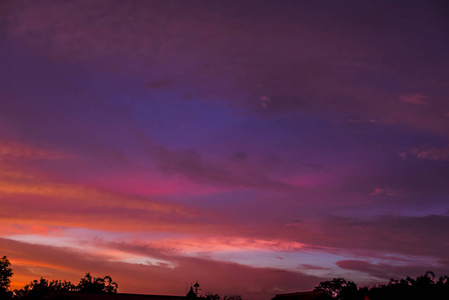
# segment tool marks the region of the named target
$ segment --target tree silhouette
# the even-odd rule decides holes
[[[337,299],[351,299],[354,297],[356,297],[358,289],[356,284],[351,281],[347,281],[342,278],[335,278],[330,281],[324,281],[319,283],[319,285],[314,288],[314,291],[322,291],[326,293],[330,297]]]
[[[366,297],[371,300],[395,300],[399,299],[416,300],[428,299],[437,300],[449,299],[449,276],[443,276],[436,280],[433,272],[429,271],[423,275],[419,276],[415,279],[408,277],[404,279],[390,279],[389,283],[384,285],[378,285],[370,288],[368,287],[358,288],[354,283],[341,278],[334,278],[333,280],[321,282],[315,289],[315,291],[324,291],[331,299],[348,300],[362,300]]]
[[[219,300],[221,299],[220,295],[211,293],[210,291],[209,293],[207,293],[203,296],[198,297],[201,299],[210,300]]]
[[[46,299],[49,294],[57,292],[73,292],[96,293],[117,293],[117,283],[113,282],[111,276],[100,277],[96,278],[91,276],[90,273],[86,273],[85,277],[81,279],[78,285],[75,285],[68,281],[55,280],[49,281],[41,277],[40,280],[35,280],[28,284],[22,289],[14,291],[15,299],[26,300],[33,300]],[[1,300],[4,299],[0,297]]]
[[[11,299],[13,295],[13,293],[9,290],[10,282],[10,278],[12,277],[13,273],[10,262],[5,255],[0,260],[0,299]]]
[[[442,276],[436,279],[434,272],[428,271],[423,275],[419,276],[414,279],[410,277],[403,279],[390,279],[389,284],[358,288],[354,282],[345,280],[344,278],[335,278],[329,281],[320,282],[313,290],[325,292],[315,299],[360,300],[395,300],[399,299],[416,300],[428,299],[437,300],[445,300],[449,299],[449,276]],[[35,280],[28,284],[22,289],[14,291],[14,295],[9,289],[10,283],[13,272],[9,261],[5,255],[0,260],[0,300],[33,300],[50,299],[52,293],[65,292],[75,292],[108,294],[117,293],[117,283],[113,281],[110,276],[98,277],[92,277],[90,273],[86,273],[85,275],[76,286],[70,282],[58,280],[49,281],[41,277],[40,280]],[[228,295],[223,298],[218,294],[208,293],[206,295],[198,297],[198,299],[209,300],[241,300],[241,297],[237,295]]]
[[[16,298],[21,299],[25,299],[29,300],[33,299],[41,299],[50,293],[55,292],[67,292],[76,291],[76,287],[70,282],[57,280],[49,281],[41,277],[40,280],[35,280],[28,284],[22,289],[14,291]]]
[[[5,255],[0,260],[0,289],[3,290],[7,290],[9,289],[10,281],[11,276],[12,278],[13,273],[10,262]]]
[[[92,277],[88,271],[85,276],[85,277],[81,279],[77,287],[78,291],[82,292],[91,293],[117,293],[118,284],[112,280],[111,276],[104,276],[103,278],[99,277]]]
[[[224,296],[223,300],[242,300],[241,296],[239,295],[228,295]]]
[[[210,293],[206,293],[204,296],[200,296],[199,299],[210,300],[222,300],[220,299],[227,300],[242,300],[241,296],[239,295],[225,295],[224,298],[220,298],[222,297],[218,294],[216,294],[209,292]]]

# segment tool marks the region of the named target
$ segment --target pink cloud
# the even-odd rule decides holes
[[[266,250],[277,251],[283,251],[287,252],[298,251],[304,247],[304,244],[292,241],[276,239],[274,240],[267,240],[244,237],[207,237],[203,237],[168,240],[163,240],[152,242],[150,246],[162,249],[166,248],[175,250],[180,253],[189,252],[209,252],[224,251],[228,252],[245,250],[246,251],[257,250],[262,251]],[[204,248],[204,244],[208,244],[207,249]]]
[[[25,184],[46,176],[46,174],[37,167],[38,163],[59,163],[73,160],[73,156],[62,152],[44,149],[21,142],[10,140],[0,141],[0,183],[0,190],[8,189],[6,181],[11,183],[15,182],[21,184]]]
[[[199,152],[194,150],[180,151],[176,152],[159,146],[153,146],[151,149],[158,159],[157,167],[163,174],[180,176],[198,184],[204,184],[235,189],[268,189],[282,191],[294,190],[298,187],[287,182],[276,176],[276,172],[270,172],[262,167],[249,164],[241,164],[235,163],[230,165],[222,162],[218,162],[203,156]]]
[[[140,221],[133,222],[132,212],[136,212],[153,214],[153,219],[150,223],[157,224],[157,220],[161,221],[160,217],[167,218],[173,217],[183,219],[189,215],[196,216],[195,209],[180,205],[152,199],[143,193],[129,193],[129,187],[126,192],[112,189],[95,187],[95,181],[89,183],[87,179],[66,181],[64,177],[38,168],[41,163],[69,165],[79,164],[81,162],[73,160],[73,156],[53,151],[48,151],[17,142],[0,142],[0,202],[5,206],[2,210],[2,222],[5,224],[14,219],[23,225],[50,226],[73,226],[77,227],[90,226],[108,227],[115,223],[112,221],[116,216],[124,222],[124,218],[129,220],[120,224],[117,228],[133,224],[149,224],[144,217],[137,217]],[[164,186],[154,185],[154,190],[163,193],[176,191],[172,184]],[[97,215],[91,222],[87,222],[88,216]],[[73,211],[82,212],[82,216],[74,216]],[[125,217],[125,210],[130,214]],[[104,214],[108,210],[110,215]],[[150,185],[147,191],[152,190]],[[177,191],[181,188],[178,184]],[[131,185],[131,189],[136,187]],[[159,217],[154,217],[155,213]]]
[[[317,239],[313,242],[303,241],[308,244],[319,245],[341,249],[352,249],[351,251],[368,254],[369,250],[377,256],[383,253],[396,254],[406,256],[413,256],[432,257],[435,259],[441,259],[445,257],[449,246],[441,243],[440,234],[446,233],[446,226],[449,222],[449,217],[442,215],[431,215],[421,217],[399,216],[386,216],[365,220],[350,218],[334,217],[329,219],[327,224],[325,224],[323,232],[322,240]]]
[[[312,270],[331,270],[331,268],[328,268],[314,265],[310,264],[301,264],[300,266],[305,269]]]
[[[368,261],[360,260],[344,260],[336,262],[340,268],[362,272],[366,272],[372,276],[376,277],[385,282],[386,281],[392,278],[396,279],[403,278],[407,276],[414,277],[421,275],[430,270],[429,269],[420,265],[420,262],[412,261],[403,261],[395,263],[385,264],[387,263],[373,263]],[[432,271],[442,275],[446,273],[445,266],[437,264],[433,266]]]
[[[440,148],[432,147],[414,148],[410,150],[410,153],[420,159],[439,161],[449,161],[449,145],[448,147]]]
[[[76,283],[87,272],[91,272],[94,276],[109,275],[118,283],[120,292],[181,295],[185,294],[185,286],[191,282],[199,281],[204,293],[208,292],[238,294],[249,300],[256,299],[270,298],[278,291],[292,291],[310,289],[322,279],[300,273],[269,268],[256,268],[233,263],[221,262],[206,259],[177,256],[172,258],[177,264],[173,267],[168,267],[164,265],[150,265],[114,262],[106,260],[100,253],[88,255],[63,248],[36,245],[8,240],[0,238],[0,251],[9,257],[15,274],[13,278],[12,286],[19,288],[28,282],[42,276],[48,279],[65,279]]]
[[[0,158],[3,160],[11,160],[15,161],[19,160],[28,160],[51,159],[61,159],[66,158],[69,156],[64,154],[53,151],[46,150],[27,145],[23,143],[15,141],[0,141]]]
[[[14,235],[33,234],[40,235],[53,235],[61,233],[61,227],[52,226],[48,226],[29,224],[18,224],[15,219],[9,220],[2,219],[0,222],[1,225],[0,230],[0,236],[7,237],[5,236]]]
[[[165,175],[152,170],[132,170],[130,171],[121,171],[120,173],[106,174],[100,176],[93,174],[86,175],[83,179],[89,182],[89,186],[94,186],[102,190],[114,191],[123,194],[146,197],[151,196],[158,196],[156,197],[181,195],[185,197],[194,195],[199,196],[209,195],[227,190],[226,188],[215,186],[206,186],[193,182],[186,178],[179,176],[174,177]]]
[[[403,195],[403,192],[389,188],[374,188],[373,192],[369,194],[371,195],[370,196],[382,195],[393,196],[399,196]]]
[[[414,104],[421,105],[429,104],[429,97],[426,96],[418,93],[410,95],[407,95],[399,97],[400,101],[402,102]]]

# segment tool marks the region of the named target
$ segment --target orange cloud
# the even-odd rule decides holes
[[[0,219],[0,236],[14,235],[21,234],[35,234],[43,236],[51,234],[61,233],[61,227],[52,227],[32,224],[28,225],[29,224],[22,224],[12,221],[8,221],[4,219]]]
[[[193,238],[187,238],[155,241],[151,243],[151,247],[162,249],[171,249],[181,253],[196,252],[201,252],[232,251],[230,252],[239,251],[267,250],[278,251],[297,251],[304,247],[304,244],[291,241],[276,239],[272,240],[256,239],[241,237],[195,237]],[[207,249],[203,248],[206,243]]]
[[[64,199],[65,201],[76,200],[77,205],[105,205],[108,207],[121,206],[125,205],[127,208],[142,209],[149,211],[171,212],[175,211],[181,214],[189,214],[189,209],[180,209],[175,205],[154,202],[147,199],[140,199],[136,197],[128,196],[123,196],[108,192],[102,191],[92,188],[88,188],[78,185],[67,184],[55,182],[51,182],[36,178],[36,180],[29,182],[17,182],[4,180],[0,180],[0,193],[11,195],[25,195],[49,197]]]
[[[21,143],[14,141],[4,141],[0,143],[0,158],[3,160],[15,160],[19,159],[23,160],[23,159],[27,160],[48,159],[59,159],[68,157],[67,155],[53,151],[44,150]]]
[[[19,288],[30,281],[42,277],[49,279],[64,279],[77,283],[86,272],[90,272],[95,276],[110,275],[119,285],[119,292],[181,295],[185,294],[185,286],[191,282],[199,280],[204,293],[208,292],[241,294],[245,299],[260,299],[272,296],[279,290],[305,289],[313,287],[321,278],[300,273],[270,268],[256,268],[228,262],[222,262],[201,258],[178,256],[170,257],[176,262],[176,266],[167,266],[163,264],[148,265],[135,263],[113,262],[109,261],[100,253],[93,255],[88,255],[64,248],[35,245],[0,238],[0,251],[11,259],[13,269],[15,273],[12,279],[12,286]]]

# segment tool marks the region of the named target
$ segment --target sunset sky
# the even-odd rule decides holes
[[[449,275],[449,5],[444,1],[249,1],[10,1],[0,1],[0,255],[9,257],[14,271],[11,288],[20,288],[35,278],[64,279],[77,283],[88,271],[94,276],[110,275],[119,285],[119,292],[182,295],[190,284],[199,281],[203,292],[239,294],[246,300],[271,299],[275,294],[310,290],[321,281],[341,276],[360,285],[387,283],[391,277],[418,276],[431,269],[437,276]]]

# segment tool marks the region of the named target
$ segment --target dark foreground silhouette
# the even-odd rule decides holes
[[[114,282],[110,276],[98,277],[93,277],[87,272],[77,285],[72,284],[70,281],[65,281],[57,280],[49,281],[41,277],[39,280],[35,280],[28,284],[23,289],[11,291],[9,288],[10,284],[10,278],[12,277],[13,273],[10,262],[5,255],[0,260],[0,300],[6,300],[13,299],[22,300],[47,299],[49,294],[75,292],[83,293],[106,294],[112,294],[117,293],[118,284]]]
[[[185,299],[218,300],[242,300],[240,296],[236,295],[227,295],[222,298],[219,294],[207,293],[203,296],[198,296],[198,291],[199,283],[195,284],[195,291],[193,291],[193,286],[186,296],[139,295],[137,294],[117,294],[118,285],[111,277],[107,275],[103,277],[92,277],[90,273],[86,273],[77,285],[73,284],[69,281],[65,281],[57,280],[49,281],[41,277],[39,280],[35,280],[28,284],[23,289],[11,291],[9,288],[10,284],[10,279],[13,274],[10,262],[5,255],[0,260],[0,300],[89,300],[93,299],[98,300],[144,300],[148,299],[155,300],[170,300],[174,299],[178,300]]]
[[[398,280],[392,278],[389,283],[384,285],[378,285],[371,287],[364,287],[358,288],[354,282],[346,280],[342,278],[335,278],[329,281],[320,282],[318,286],[315,287],[314,292],[298,293],[285,294],[277,295],[273,300],[326,300],[334,299],[343,300],[417,300],[445,300],[449,299],[449,276],[442,276],[436,279],[434,273],[429,271],[425,274],[414,279],[410,277]]]
[[[415,279],[408,277],[404,279],[391,279],[388,284],[359,288],[354,282],[339,278],[321,282],[316,286],[313,292],[302,292],[276,295],[272,300],[328,300],[332,299],[343,300],[440,300],[449,300],[449,276],[442,276],[437,279],[433,272],[429,271]],[[87,272],[76,286],[68,281],[55,280],[49,281],[43,278],[33,281],[22,289],[10,291],[10,279],[13,274],[10,262],[5,255],[0,260],[0,300],[18,300],[69,299],[58,297],[64,295],[95,295],[99,299],[115,299],[138,296],[146,297],[143,295],[117,294],[118,285],[110,276],[98,277],[93,277]],[[243,300],[239,295],[225,296],[221,298],[219,294],[208,293],[203,296],[197,296],[197,290],[189,292],[186,297],[174,296],[170,298],[189,299],[194,298],[208,300]],[[171,296],[156,296],[146,295],[155,299],[167,299]],[[84,299],[95,299],[95,297],[87,297]]]

